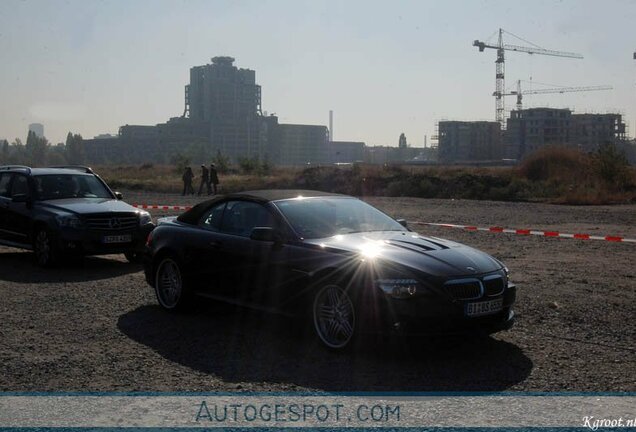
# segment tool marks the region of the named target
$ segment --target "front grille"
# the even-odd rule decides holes
[[[476,299],[482,296],[482,290],[481,283],[476,279],[474,280],[466,280],[450,281],[445,284],[445,291],[453,298],[457,300],[463,300]]]
[[[102,215],[98,216],[88,216],[86,219],[86,225],[90,230],[109,231],[123,231],[135,229],[138,225],[138,217],[135,215],[124,215],[120,216],[116,215]]]
[[[504,279],[500,276],[492,276],[486,277],[483,281],[484,291],[485,295],[491,297],[500,295],[504,290]]]

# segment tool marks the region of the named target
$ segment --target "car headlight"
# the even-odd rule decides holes
[[[397,299],[404,299],[412,297],[418,292],[419,285],[417,281],[413,279],[381,279],[376,281],[376,285],[385,293]]]
[[[64,216],[57,216],[56,219],[57,222],[60,227],[78,228],[82,227],[82,220],[78,217],[74,215],[68,215]]]
[[[144,211],[139,213],[139,223],[140,225],[144,225],[152,222],[152,218],[149,212]]]

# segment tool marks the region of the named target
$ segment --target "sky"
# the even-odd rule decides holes
[[[612,0],[514,1],[433,1],[207,0],[203,1],[123,0],[0,0],[0,139],[26,139],[28,123],[44,123],[45,135],[52,143],[63,142],[69,130],[88,138],[104,133],[116,133],[123,124],[157,124],[184,113],[184,93],[190,67],[209,63],[212,56],[234,56],[236,66],[255,70],[257,82],[262,88],[262,110],[278,115],[281,123],[328,125],[328,110],[334,110],[334,139],[396,146],[402,131],[412,147],[430,143],[438,120],[495,120],[495,50],[480,51],[471,45],[474,39],[496,42],[495,34],[500,27],[542,48],[581,53],[582,60],[506,52],[506,87],[513,91],[519,78],[525,90],[557,86],[611,85],[612,91],[525,96],[524,106],[568,107],[578,112],[619,112],[625,115],[631,137],[636,131],[636,37],[636,2]],[[506,34],[504,43],[529,45]],[[506,109],[514,108],[515,98],[506,98]]]

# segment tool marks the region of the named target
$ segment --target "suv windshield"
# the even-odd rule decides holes
[[[75,198],[113,198],[111,194],[103,184],[95,177],[91,175],[75,174],[53,174],[49,175],[34,176],[36,199],[41,200],[49,200]]]
[[[308,239],[322,238],[340,234],[347,234],[357,232],[384,231],[406,231],[403,226],[380,211],[358,199],[348,198],[307,198],[278,201],[274,203],[288,220],[296,232],[302,237]]]

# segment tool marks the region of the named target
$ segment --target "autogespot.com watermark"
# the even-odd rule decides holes
[[[294,403],[288,404],[284,403],[242,404],[219,404],[202,401],[199,406],[195,419],[197,422],[210,423],[223,423],[227,422],[238,423],[248,422],[303,423],[329,423],[338,424],[355,422],[356,423],[387,423],[399,422],[401,409],[400,405],[376,404],[361,404],[347,407],[343,404],[300,404]]]
[[[632,428],[636,427],[636,417],[627,419],[622,418],[624,417],[614,418],[597,418],[593,416],[585,416],[583,419],[583,426],[595,431],[599,429],[610,428]]]

